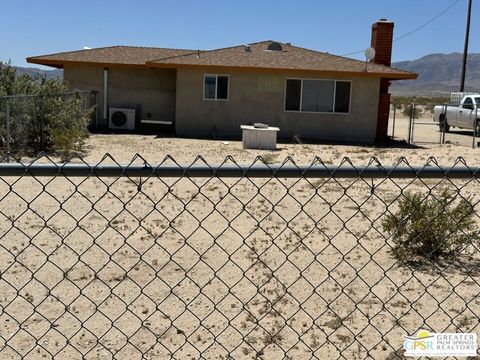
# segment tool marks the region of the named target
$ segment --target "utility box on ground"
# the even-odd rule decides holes
[[[244,149],[253,149],[274,150],[276,149],[277,133],[280,129],[277,127],[271,127],[267,125],[259,124],[257,125],[241,125],[242,133],[242,143]]]

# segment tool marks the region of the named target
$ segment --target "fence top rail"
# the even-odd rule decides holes
[[[79,90],[77,91],[70,91],[61,93],[57,93],[35,94],[28,94],[10,95],[0,96],[0,100],[9,99],[33,98],[51,97],[60,96],[78,95],[83,94],[89,94],[96,93],[96,91],[84,90]]]
[[[123,165],[119,164],[79,164],[67,163],[63,164],[51,163],[0,163],[0,177],[20,176],[49,177],[59,176],[66,177],[160,177],[168,178],[185,177],[200,177],[237,178],[241,177],[256,178],[388,178],[402,178],[409,179],[424,178],[437,179],[446,178],[450,179],[459,178],[471,179],[480,177],[480,167],[471,167],[464,165],[456,165],[452,167],[430,166],[411,166],[404,164],[389,166],[383,166],[372,163],[365,166],[354,166],[350,163],[344,163],[338,166],[321,163],[309,165],[279,164],[269,164],[263,163],[250,165],[226,164],[219,165],[195,164],[187,166],[166,164],[154,166],[147,164],[140,165],[136,164]]]

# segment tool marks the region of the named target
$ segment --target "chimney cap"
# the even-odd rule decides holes
[[[394,22],[392,21],[390,21],[384,18],[382,18],[372,24],[372,29],[376,29],[379,26],[388,26],[393,28],[394,26]]]
[[[379,19],[376,23],[375,21],[375,24],[381,23],[384,23],[393,24],[393,21],[391,21],[385,18],[383,18]]]

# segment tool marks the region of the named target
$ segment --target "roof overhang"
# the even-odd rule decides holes
[[[145,65],[150,68],[169,68],[192,69],[206,69],[220,71],[224,72],[229,70],[251,72],[291,73],[295,73],[297,74],[302,73],[310,75],[314,74],[318,74],[336,76],[353,76],[366,77],[383,78],[391,80],[400,80],[417,79],[418,74],[414,73],[404,73],[400,72],[396,73],[384,73],[365,71],[345,71],[323,70],[304,69],[292,68],[279,68],[267,67],[233,66],[207,65],[183,64],[148,62]]]
[[[55,60],[38,57],[30,57],[26,59],[28,63],[36,64],[58,68],[63,68],[68,65],[116,68],[158,68],[181,69],[207,69],[222,72],[234,71],[255,72],[284,73],[291,73],[308,75],[349,76],[378,78],[382,78],[390,80],[402,80],[417,79],[418,74],[406,72],[397,72],[387,73],[383,72],[361,71],[346,71],[324,70],[289,68],[262,67],[242,66],[236,66],[193,64],[180,64],[150,61],[143,64],[114,63],[106,62],[77,61],[67,60]]]
[[[42,65],[49,66],[57,68],[63,68],[63,62],[56,61],[45,59],[39,59],[35,57],[27,57],[26,59],[27,63],[30,63]]]
[[[144,64],[138,64],[118,63],[100,62],[82,61],[60,60],[54,60],[42,58],[34,57],[26,58],[27,63],[30,63],[42,65],[49,66],[57,68],[64,68],[65,65],[77,65],[82,66],[103,67],[116,68],[114,67],[121,68],[144,68],[148,67]]]

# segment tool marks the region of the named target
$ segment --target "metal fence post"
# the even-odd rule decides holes
[[[412,142],[413,133],[412,135],[413,128],[413,114],[414,104],[411,104],[410,107],[410,115],[409,124],[408,139],[408,143],[411,144]]]
[[[416,103],[414,102],[412,106],[412,118],[411,135],[411,143],[413,143],[414,137],[415,125],[416,111],[417,113],[416,107]]]
[[[442,115],[445,122],[445,126],[441,127],[440,125],[440,144],[444,144],[445,142],[446,125],[447,121],[446,117],[447,111],[447,105],[445,104],[444,103]],[[440,123],[441,119],[439,119],[439,125],[442,124]]]
[[[446,106],[447,105],[443,104],[442,113],[438,119],[438,127],[440,134],[440,138],[439,143],[442,144],[445,142],[445,127],[442,127],[442,114],[444,119],[445,119],[446,113]]]
[[[44,148],[44,97],[42,94],[41,98],[41,102],[40,107],[41,105],[40,124],[40,147],[41,151],[42,151],[46,150]]]
[[[98,102],[98,91],[94,91],[95,104],[94,121],[94,129],[97,130],[98,124],[99,113]]]
[[[477,114],[478,116],[478,105],[475,104],[475,110],[473,122],[473,135],[472,144],[472,148],[475,148],[476,146],[477,129],[478,125]],[[472,112],[473,114],[473,111]]]
[[[10,140],[11,142],[10,135],[10,99],[8,98],[6,98],[6,157],[7,163],[9,162],[10,158]]]
[[[392,139],[396,138],[395,137],[395,133],[396,117],[396,106],[397,105],[393,104],[393,116],[392,133]]]

